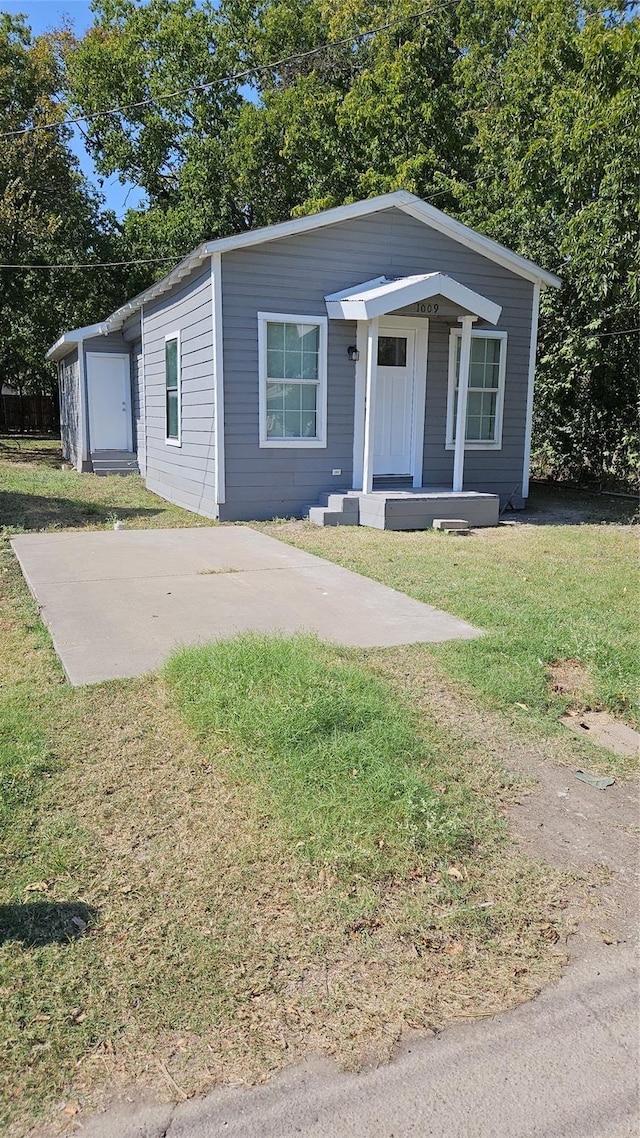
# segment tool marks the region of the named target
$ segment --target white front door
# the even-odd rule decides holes
[[[88,352],[86,358],[88,406],[90,443],[91,452],[103,450],[130,451],[132,446],[131,400],[130,362],[129,356]]]
[[[378,335],[378,351],[375,396],[373,464],[373,476],[396,475],[410,476],[413,470],[413,439],[414,429],[416,332],[414,328],[393,323],[385,324],[381,320]]]

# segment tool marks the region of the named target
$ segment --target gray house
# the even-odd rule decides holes
[[[558,278],[408,193],[402,191],[203,244],[161,280],[98,324],[64,333],[47,354],[59,367],[63,454],[82,472],[140,471],[150,489],[170,501],[213,519],[249,520],[306,514],[320,524],[367,524],[382,528],[421,528],[437,518],[461,517],[478,526],[496,523],[500,502],[522,507],[527,496],[539,290],[560,285]]]

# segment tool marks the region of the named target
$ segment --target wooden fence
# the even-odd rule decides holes
[[[59,433],[59,406],[57,397],[37,395],[25,396],[12,394],[0,396],[0,433],[39,434]]]

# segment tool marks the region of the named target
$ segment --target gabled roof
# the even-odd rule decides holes
[[[388,313],[411,304],[436,296],[443,296],[458,306],[495,325],[499,319],[502,310],[500,306],[441,272],[394,278],[380,277],[325,297],[329,319],[368,320]]]
[[[562,279],[451,217],[409,192],[401,190],[287,221],[204,243],[187,256],[167,275],[117,310],[102,323],[95,334],[104,334],[118,329],[145,304],[149,303],[170,290],[211,256],[257,245],[312,231],[387,210],[396,208],[514,273],[543,287],[559,287]],[[48,358],[57,358],[52,355],[61,340],[48,352]]]

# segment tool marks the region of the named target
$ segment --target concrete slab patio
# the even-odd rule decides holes
[[[165,530],[89,532],[21,535],[11,542],[71,684],[78,685],[141,674],[159,666],[177,646],[230,637],[243,631],[272,632],[314,632],[326,640],[348,646],[377,647],[475,637],[482,633],[467,623],[380,584],[244,526]]]

